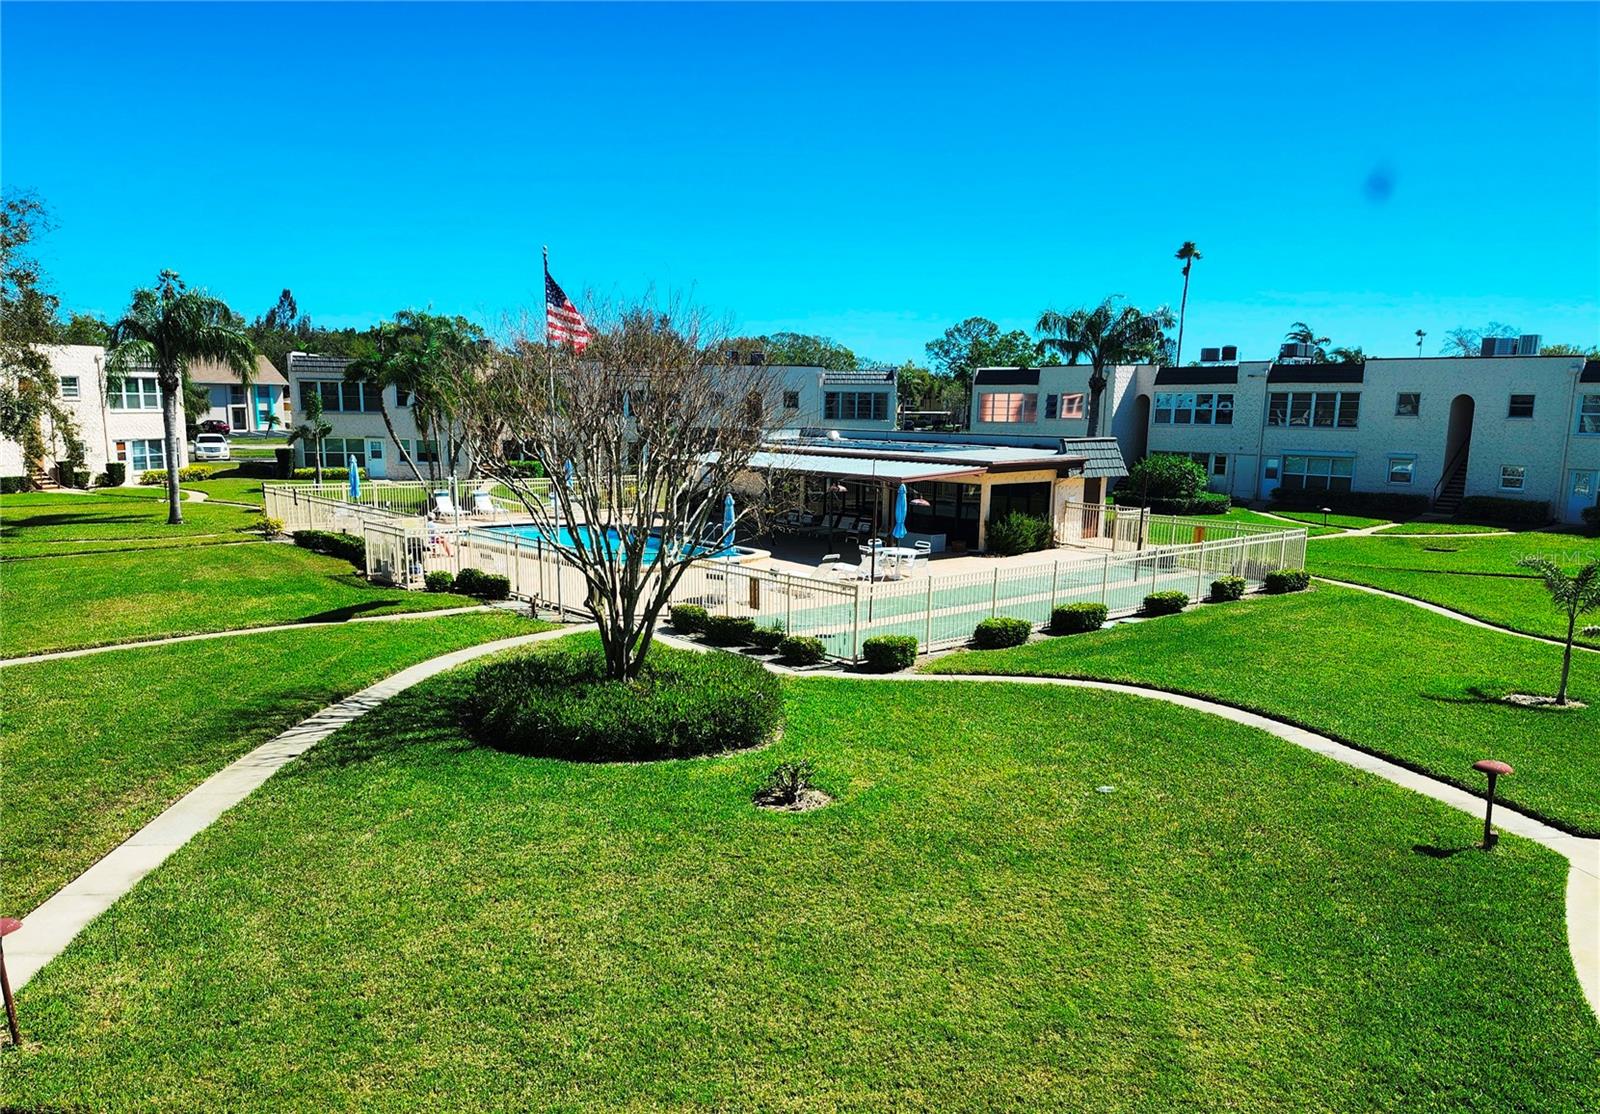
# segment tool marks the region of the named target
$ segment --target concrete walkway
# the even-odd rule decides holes
[[[1090,689],[1120,693],[1160,701],[1251,727],[1338,762],[1361,770],[1475,816],[1481,815],[1485,802],[1471,793],[1311,731],[1269,717],[1216,702],[1145,686],[1095,680],[979,674],[932,674],[844,675],[797,671],[769,662],[767,669],[788,676],[826,676],[863,683],[1004,683]],[[1497,830],[1532,840],[1565,857],[1569,864],[1566,904],[1569,950],[1580,985],[1595,1015],[1600,1018],[1600,839],[1576,837],[1525,815],[1503,804],[1495,812]],[[710,651],[709,647],[674,636],[657,634],[657,640],[681,648]]]
[[[589,628],[569,627],[482,644],[449,653],[409,667],[317,713],[246,754],[207,779],[25,917],[23,926],[5,941],[6,962],[13,989],[23,987],[43,967],[62,952],[84,928],[160,864],[295,757],[404,690],[463,663],[499,651],[570,634]]]
[[[312,621],[165,637],[156,639],[50,652],[23,657],[0,659],[0,668],[17,665],[80,657],[116,651],[130,650],[178,643],[253,635],[292,630],[301,630],[361,623],[373,623],[423,619],[496,610],[493,605],[484,604],[372,616],[357,616],[349,619],[328,621]]]
[[[1312,576],[1315,580],[1380,596],[1411,605],[1474,627],[1553,645],[1559,648],[1565,645],[1564,641],[1548,636],[1542,636],[1516,630],[1479,619],[1466,613],[1457,611],[1410,596],[1353,582],[1322,576]],[[1574,650],[1600,654],[1600,649],[1574,642]]]

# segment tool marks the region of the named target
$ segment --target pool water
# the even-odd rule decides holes
[[[488,531],[518,537],[532,541],[545,541],[550,536],[539,527],[529,525],[488,527]],[[559,531],[558,544],[569,547],[581,544],[587,548],[592,546],[590,528],[580,525],[576,530],[576,540],[572,529],[562,526]],[[722,558],[739,556],[746,551],[732,545],[715,551],[703,546],[695,546],[690,549],[697,556]],[[646,563],[654,563],[658,558],[662,543],[659,536],[651,534],[646,541],[643,558]],[[603,544],[607,553],[619,553],[623,542],[620,532],[614,529],[608,529]]]

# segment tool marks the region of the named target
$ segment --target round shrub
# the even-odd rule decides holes
[[[1153,592],[1143,599],[1143,613],[1151,616],[1172,614],[1180,612],[1189,605],[1189,597],[1185,592],[1175,590]]]
[[[1298,569],[1284,569],[1268,572],[1264,578],[1265,591],[1271,594],[1283,594],[1302,591],[1309,587],[1310,575],[1304,568]]]
[[[1210,599],[1215,602],[1235,601],[1241,599],[1247,587],[1247,583],[1243,577],[1229,576],[1212,581],[1210,588]]]
[[[1044,517],[1013,511],[1004,516],[990,520],[986,533],[986,544],[991,553],[1001,556],[1007,556],[1040,550],[1050,547],[1052,540],[1052,530],[1050,522]]]
[[[995,617],[981,620],[975,628],[972,641],[976,647],[982,649],[996,649],[1017,646],[1027,642],[1032,633],[1032,625],[1026,620],[1018,618]]]
[[[1052,610],[1049,629],[1052,634],[1061,635],[1090,632],[1100,629],[1109,617],[1107,605],[1095,603],[1072,603],[1057,606]]]
[[[781,624],[774,624],[769,626],[757,627],[750,633],[749,644],[759,650],[769,653],[777,652],[785,637],[785,631]]]
[[[813,665],[822,662],[826,656],[826,647],[820,638],[801,636],[786,636],[779,644],[779,657],[784,663],[796,666]]]
[[[781,724],[780,680],[755,662],[735,655],[652,648],[640,677],[627,681],[605,679],[603,651],[591,643],[494,661],[480,670],[462,710],[463,725],[485,744],[513,752],[588,761],[637,761],[688,757],[743,748],[766,742]]]
[[[1154,453],[1133,464],[1129,470],[1129,475],[1118,484],[1117,499],[1119,504],[1137,505],[1141,497],[1153,502],[1164,501],[1191,501],[1205,488],[1207,477],[1204,468],[1188,457],[1167,453]]]
[[[472,566],[460,570],[454,581],[454,591],[463,594],[490,601],[509,599],[510,593],[510,582],[508,577],[497,574],[487,573]]]
[[[895,672],[910,668],[915,662],[918,649],[918,640],[912,635],[882,635],[867,638],[862,644],[862,654],[866,668],[870,671],[882,673]]]
[[[425,590],[434,593],[446,593],[452,591],[455,586],[455,577],[447,571],[439,571],[427,572],[425,579]]]
[[[481,580],[484,575],[481,570],[474,567],[467,567],[461,569],[454,579],[454,589],[462,594],[475,595],[480,587]]]
[[[1582,521],[1591,533],[1600,533],[1600,505],[1584,508],[1581,512]]]
[[[750,644],[755,630],[755,622],[752,618],[727,616],[711,616],[706,619],[701,632],[702,636],[707,643],[718,646],[742,646]]]
[[[694,634],[702,631],[709,616],[705,608],[695,605],[684,604],[671,606],[669,611],[671,626],[680,634]]]

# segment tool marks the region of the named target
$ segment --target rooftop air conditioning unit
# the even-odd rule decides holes
[[[1217,347],[1202,347],[1200,353],[1199,359],[1202,364],[1219,362],[1221,357],[1221,350]]]
[[[1517,349],[1517,354],[1527,356],[1540,354],[1543,339],[1537,334],[1524,334],[1518,338]]]
[[[1236,363],[1238,359],[1238,350],[1237,346],[1231,345],[1225,345],[1221,347],[1220,360],[1224,363]]]
[[[1303,363],[1312,362],[1314,358],[1314,346],[1308,343],[1291,342],[1280,345],[1279,358],[1279,363]]]
[[[1487,357],[1493,357],[1514,356],[1519,354],[1518,345],[1518,339],[1514,337],[1482,337],[1480,355]]]

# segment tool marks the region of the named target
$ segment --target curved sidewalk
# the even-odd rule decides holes
[[[24,924],[5,943],[7,969],[14,989],[19,989],[70,944],[77,934],[166,859],[268,779],[278,769],[325,738],[410,687],[480,656],[593,628],[567,627],[490,642],[459,650],[413,665],[312,715],[212,775],[23,918]]]
[[[1540,642],[1560,648],[1566,645],[1562,640],[1548,636],[1543,636],[1517,630],[1483,620],[1469,614],[1451,609],[1419,598],[1363,584],[1320,575],[1313,575],[1312,579],[1334,585],[1368,593],[1405,603],[1472,626],[1521,638]],[[1573,649],[1600,654],[1600,649],[1574,642]]]

